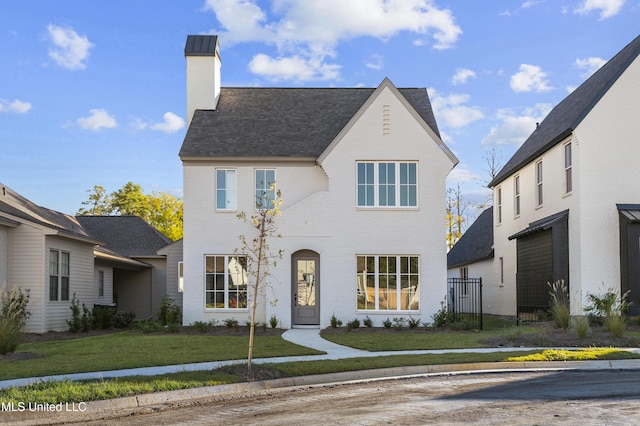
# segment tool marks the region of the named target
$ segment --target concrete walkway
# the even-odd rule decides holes
[[[448,353],[482,353],[539,350],[549,348],[514,348],[510,347],[492,348],[424,350],[399,351],[371,352],[339,345],[322,338],[318,328],[298,328],[285,331],[282,336],[285,340],[298,345],[311,348],[326,353],[318,355],[278,357],[253,359],[254,364],[292,362],[315,360],[330,360],[398,355],[441,354]],[[23,386],[46,381],[81,380],[89,380],[124,377],[138,375],[149,376],[180,372],[193,371],[211,370],[227,365],[247,363],[245,358],[240,360],[218,361],[174,365],[135,368],[129,369],[56,375],[15,379],[0,381],[0,389],[16,386]],[[626,360],[625,366],[629,367],[640,368],[640,360]],[[607,361],[602,361],[603,365],[611,367],[611,363]],[[628,349],[639,353],[640,349]],[[538,366],[542,364],[529,364]]]

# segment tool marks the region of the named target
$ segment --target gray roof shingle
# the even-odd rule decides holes
[[[488,186],[494,187],[521,168],[571,134],[590,111],[640,53],[640,36],[638,36],[581,85],[577,88],[554,108],[498,173]]]
[[[376,88],[222,88],[217,110],[196,110],[180,151],[180,158],[201,157],[246,157],[250,156],[316,158],[322,153],[373,93]],[[426,89],[422,88],[406,88],[399,91],[438,136],[440,136]]]
[[[493,243],[494,243],[493,228],[493,206],[483,211],[447,254],[447,267],[452,268],[469,264],[483,260],[493,258],[494,254]]]
[[[113,251],[125,256],[134,257],[156,256],[159,249],[173,242],[138,216],[77,216],[78,222],[93,236],[103,242],[102,246],[109,250]]]

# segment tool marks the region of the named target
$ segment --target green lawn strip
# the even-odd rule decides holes
[[[640,355],[632,352],[622,350],[618,348],[594,348],[588,348],[572,350],[558,349],[550,349],[539,352],[526,355],[514,356],[505,359],[509,362],[524,361],[574,361],[597,360],[637,359],[640,359]]]
[[[248,336],[206,336],[182,334],[145,334],[134,331],[127,331],[118,333],[67,340],[22,344],[18,350],[22,352],[33,352],[41,357],[13,361],[5,360],[0,361],[0,380],[74,373],[123,369],[224,360],[242,359],[247,357]],[[283,340],[280,336],[264,336],[256,335],[253,356],[257,358],[285,356],[313,355],[323,353],[309,348],[302,347]]]
[[[397,330],[397,332],[381,333],[364,333],[350,332],[340,333],[322,332],[322,337],[335,343],[359,349],[370,351],[418,350],[453,349],[488,347],[482,341],[491,337],[499,336],[511,333],[525,334],[539,331],[538,329],[528,326],[500,328],[480,331],[456,332],[431,331],[423,329],[405,330]]]
[[[62,402],[84,402],[165,391],[243,382],[243,378],[218,371],[196,371],[175,373],[156,376],[135,376],[121,378],[73,382],[69,381],[58,382],[50,381],[27,386],[0,390],[0,402],[24,402],[56,404]],[[508,354],[495,352],[478,354],[456,353],[433,355],[409,355],[346,359],[262,364],[254,364],[254,369],[266,369],[274,371],[277,377],[288,377],[404,366],[431,365],[459,363],[504,361]],[[532,353],[525,351],[517,351],[509,355],[523,355]]]

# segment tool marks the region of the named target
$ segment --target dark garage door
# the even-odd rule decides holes
[[[535,311],[546,311],[549,306],[549,291],[548,282],[552,282],[553,272],[553,249],[552,228],[517,240],[517,308],[519,317],[525,316],[530,317]]]

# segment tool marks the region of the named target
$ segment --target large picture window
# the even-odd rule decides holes
[[[357,260],[357,274],[356,278],[357,298],[357,308],[361,310],[372,310],[387,311],[391,310],[402,311],[419,309],[418,289],[419,285],[419,256],[375,255],[358,255]]]
[[[417,196],[417,163],[413,162],[358,162],[356,167],[357,183],[357,207],[417,207],[418,203]]]
[[[70,253],[56,250],[50,250],[49,257],[49,301],[69,301],[70,270]]]
[[[247,309],[247,288],[248,276],[246,266],[246,257],[240,256],[214,255],[207,255],[205,258],[205,308],[210,309]]]

